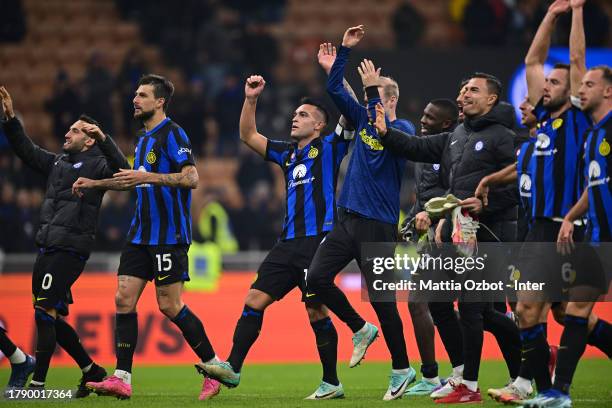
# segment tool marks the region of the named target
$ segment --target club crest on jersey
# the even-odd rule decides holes
[[[154,164],[157,158],[154,151],[149,151],[146,156],[146,159],[147,163],[152,164]]]
[[[610,154],[611,149],[610,145],[605,138],[604,138],[599,146],[599,153],[604,157]]]
[[[308,158],[313,159],[317,157],[318,155],[318,149],[314,147],[312,147],[309,152],[308,154]]]
[[[79,163],[75,163],[73,166],[73,168],[77,169],[81,167],[83,163],[84,162],[77,162]]]
[[[481,151],[483,149],[484,145],[485,144],[481,141],[479,141],[475,144],[474,149],[476,151]]]
[[[438,171],[440,168],[440,164],[433,164],[433,166],[432,166],[434,171]]]
[[[563,119],[559,118],[558,118],[553,121],[552,126],[553,129],[556,130],[562,126],[563,124]]]

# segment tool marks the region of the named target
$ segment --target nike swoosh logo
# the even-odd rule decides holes
[[[317,294],[310,293],[306,293],[306,298],[308,298],[316,295]]]
[[[333,392],[330,392],[326,394],[321,395],[317,395],[316,394],[315,399],[322,399],[327,397],[335,393],[335,391],[331,391]]]
[[[48,299],[49,298],[44,297],[40,297],[35,300],[40,301]]]
[[[158,276],[157,280],[158,278],[158,282],[159,281],[165,280],[167,278],[171,276],[172,275],[168,275],[164,276]]]
[[[535,348],[529,348],[531,349],[523,350],[522,353],[524,354],[529,352],[535,350]]]
[[[408,380],[407,378],[395,391],[391,391],[391,395],[394,396],[396,396],[402,388],[404,385]]]
[[[451,146],[455,144],[457,141],[456,139],[454,142],[453,140],[450,144]]]

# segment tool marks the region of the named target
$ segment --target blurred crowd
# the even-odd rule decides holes
[[[293,107],[303,95],[324,96],[324,83],[320,81],[299,81],[292,75],[291,68],[281,63],[281,45],[272,28],[284,19],[288,0],[269,0],[262,2],[239,0],[186,0],[179,2],[158,2],[153,8],[144,0],[115,0],[116,7],[123,19],[138,23],[144,40],[159,47],[166,63],[178,69],[181,75],[171,76],[177,90],[170,106],[169,116],[183,127],[191,139],[196,156],[201,160],[224,158],[239,162],[235,177],[241,199],[231,199],[225,189],[205,186],[196,191],[194,217],[195,224],[203,207],[210,201],[220,202],[229,215],[229,226],[241,249],[270,249],[279,233],[285,209],[283,190],[276,187],[283,175],[239,144],[238,121],[243,101],[243,79],[247,73],[260,72],[270,84],[258,103],[258,126],[261,133],[275,137],[286,136]],[[116,75],[105,65],[104,56],[96,52],[88,56],[85,74],[82,78],[72,78],[62,69],[57,74],[51,96],[44,107],[52,119],[55,142],[42,144],[59,148],[66,130],[80,113],[85,112],[99,121],[106,132],[112,134],[126,153],[133,152],[133,138],[138,125],[133,119],[132,97],[139,77],[150,70],[138,47],[128,52]],[[461,36],[465,44],[471,46],[528,46],[546,10],[546,2],[538,0],[449,0],[447,14],[452,23],[462,28]],[[37,227],[38,210],[44,193],[45,181],[16,158],[0,133],[0,224],[6,233],[0,234],[0,248],[8,252],[28,252],[34,249],[33,237]],[[135,198],[124,192],[109,192],[105,197],[100,219],[99,250],[114,251],[120,249],[131,219]],[[427,21],[415,0],[400,2],[389,23],[394,30],[397,49],[421,45]],[[27,31],[27,21],[20,0],[0,0],[0,42],[20,42]],[[602,7],[605,1],[589,0],[585,8],[585,29],[589,47],[610,45],[610,19]],[[569,15],[562,18],[554,43],[567,44],[570,24]],[[403,205],[410,208],[410,196]]]

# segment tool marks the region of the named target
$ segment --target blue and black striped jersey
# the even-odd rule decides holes
[[[612,242],[612,184],[610,178],[612,171],[612,110],[598,123],[588,130],[585,144],[584,173],[587,182],[588,194],[588,220],[590,238],[592,242]]]
[[[531,141],[534,145],[524,178],[529,177],[531,188],[531,217],[563,218],[580,197],[581,191],[579,184],[579,165],[585,132],[590,125],[590,118],[578,108],[573,106],[565,111],[557,118],[551,118],[549,112],[540,101],[536,107],[534,112],[538,120],[536,140]]]
[[[517,177],[520,203],[528,217],[531,218],[532,212],[532,186],[533,174],[530,173],[530,168],[529,168],[535,147],[535,143],[534,139],[531,139],[521,144],[519,151],[517,153]]]
[[[144,184],[136,187],[137,197],[136,211],[134,215],[128,235],[128,241],[134,244],[152,245],[191,244],[192,225],[190,212],[191,198],[191,190],[182,188]],[[192,155],[190,140],[183,129],[167,117],[152,130],[140,134],[137,142],[133,169],[141,171],[165,174],[172,173],[179,173],[184,166],[196,164]]]
[[[298,149],[296,143],[268,140],[266,150],[265,159],[279,165],[284,171],[287,191],[286,200],[286,212],[281,239],[285,240],[309,236],[315,236],[331,230],[336,218],[336,200],[335,196],[339,167],[348,150],[349,140],[345,140],[341,131],[316,139],[302,149]]]

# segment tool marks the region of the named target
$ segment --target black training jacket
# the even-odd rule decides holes
[[[37,246],[41,248],[52,248],[73,251],[82,255],[88,256],[92,249],[94,243],[99,211],[104,191],[96,189],[86,189],[82,198],[73,195],[71,190],[74,182],[80,177],[95,179],[109,178],[121,168],[129,168],[129,163],[109,135],[103,143],[97,143],[90,149],[75,154],[69,153],[56,154],[43,149],[32,142],[26,134],[20,121],[16,117],[2,122],[2,126],[9,142],[16,154],[30,167],[47,176],[47,187],[40,215],[40,225],[35,237]]]
[[[389,128],[387,134],[382,138],[382,144],[393,152],[414,161],[440,164],[438,185],[462,199],[473,196],[477,186],[482,178],[515,162],[514,145],[514,112],[512,106],[506,103],[500,103],[484,116],[464,122],[451,133],[445,133],[423,137],[409,137],[397,129]],[[481,220],[489,219],[492,221],[515,220],[517,200],[515,192],[516,186],[512,184],[499,188],[492,188],[489,193],[488,204],[481,215]]]

